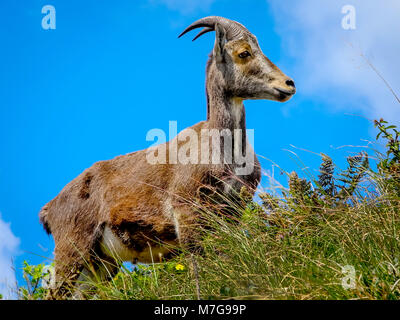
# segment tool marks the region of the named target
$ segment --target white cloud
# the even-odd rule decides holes
[[[400,56],[400,39],[399,35],[400,25],[400,0],[354,0],[350,1],[334,0],[313,0],[293,1],[267,0],[273,9],[276,25],[276,31],[281,36],[285,56],[290,55],[294,58],[294,66],[290,73],[295,78],[299,91],[316,101],[327,103],[335,108],[355,113],[361,113],[370,118],[383,117],[391,121],[400,121],[400,105],[383,82],[374,72],[360,54],[364,54],[380,72],[400,96],[400,64],[398,60]],[[356,8],[356,30],[343,30],[342,25],[342,7],[349,4]]]
[[[150,0],[151,3],[156,4],[162,4],[167,5],[168,9],[178,11],[183,14],[190,14],[194,12],[199,10],[202,11],[207,11],[215,0]]]
[[[17,253],[18,248],[20,241],[11,231],[10,224],[3,221],[0,213],[0,294],[2,294],[4,298],[15,298],[15,292],[14,292],[16,280],[15,276],[15,272],[13,268],[12,261],[13,258]]]

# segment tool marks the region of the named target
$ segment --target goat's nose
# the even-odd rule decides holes
[[[295,84],[293,80],[289,79],[287,80],[285,81],[287,82],[285,82],[287,86],[295,88]]]

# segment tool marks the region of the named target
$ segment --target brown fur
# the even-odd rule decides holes
[[[113,260],[98,248],[105,229],[109,227],[122,243],[134,253],[131,258],[134,262],[140,258],[142,253],[161,242],[191,246],[198,241],[198,219],[197,206],[200,202],[204,193],[212,194],[216,192],[233,196],[245,185],[253,194],[261,177],[260,165],[254,154],[254,170],[250,175],[238,176],[234,174],[235,164],[149,164],[146,158],[146,149],[108,160],[96,163],[63,188],[57,197],[44,206],[40,214],[40,220],[48,233],[53,235],[55,242],[55,262],[57,286],[62,289],[68,281],[73,281],[85,265],[97,262],[93,256]],[[201,129],[241,129],[245,131],[245,114],[242,100],[248,98],[256,98],[257,92],[253,94],[250,80],[245,77],[266,76],[259,63],[266,63],[265,57],[251,39],[244,39],[238,42],[227,42],[223,65],[218,63],[214,53],[207,65],[207,89],[208,111],[207,120],[190,127],[200,136]],[[273,82],[283,84],[287,77],[268,60],[275,74],[268,74],[265,83],[272,77]],[[238,60],[237,54],[247,49],[254,55],[245,61]],[[249,87],[245,93],[242,87],[247,83]],[[255,85],[259,85],[261,79],[255,79]],[[261,60],[256,56],[257,52],[261,52]],[[270,99],[280,100],[280,95],[276,96]],[[173,142],[167,142],[167,160],[169,145]],[[178,146],[184,145],[182,141],[178,141]],[[243,140],[246,146],[246,135]]]

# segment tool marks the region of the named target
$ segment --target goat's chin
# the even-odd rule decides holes
[[[287,92],[283,91],[285,90],[278,90],[274,88],[269,88],[261,87],[251,91],[252,92],[237,92],[235,97],[238,99],[245,100],[268,100],[281,102],[285,102],[291,99],[294,94],[295,93]]]
[[[281,102],[285,102],[291,99],[293,95],[289,95],[281,93],[263,93],[265,94],[261,94],[251,97],[249,97],[245,100],[268,100]]]
[[[292,97],[294,95],[290,95],[280,94],[278,98],[275,100],[281,102],[285,102],[289,101]]]
[[[293,96],[293,94],[289,94],[277,91],[275,91],[273,95],[273,99],[270,100],[272,100],[280,102],[286,102],[292,98]]]

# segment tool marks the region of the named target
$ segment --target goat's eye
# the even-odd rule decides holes
[[[245,51],[241,53],[240,52],[239,57],[243,59],[252,55],[247,51]]]

